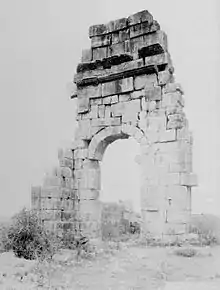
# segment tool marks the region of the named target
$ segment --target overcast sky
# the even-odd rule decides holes
[[[88,35],[88,27],[93,24],[104,23],[117,18],[126,17],[140,10],[148,9],[159,22],[163,30],[168,34],[169,48],[175,68],[176,80],[181,83],[185,91],[186,106],[185,110],[194,134],[194,172],[198,174],[199,186],[194,192],[193,201],[193,209],[197,212],[202,211],[219,213],[220,203],[220,194],[218,181],[220,177],[219,154],[218,150],[220,146],[219,113],[220,106],[218,87],[218,80],[220,80],[220,28],[218,20],[219,16],[217,4],[218,0],[159,0],[140,1],[116,0],[107,1],[103,0],[84,1],[64,0],[0,0],[0,33],[1,37],[0,54],[0,130],[1,134],[0,153],[0,215],[10,215],[26,204],[30,202],[30,186],[41,184],[44,173],[51,170],[57,163],[57,149],[66,145],[74,138],[75,116],[75,102],[69,99],[66,87],[68,82],[72,80],[83,49],[90,46]],[[138,167],[134,160],[139,148],[135,142],[126,143],[123,141],[115,143],[107,148],[102,168],[103,178],[104,197],[110,196],[136,199],[139,186],[138,177]]]

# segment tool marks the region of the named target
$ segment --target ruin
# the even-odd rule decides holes
[[[118,139],[127,139],[132,137],[140,144],[141,154],[138,159],[142,172],[141,202],[142,224],[142,232],[151,234],[156,237],[186,233],[188,220],[191,212],[191,190],[197,183],[192,167],[192,137],[184,111],[184,102],[183,89],[175,81],[173,64],[168,50],[167,35],[160,28],[158,23],[148,11],[144,10],[128,17],[117,20],[105,24],[90,26],[89,31],[89,36],[91,40],[91,48],[82,51],[82,58],[74,78],[75,88],[70,98],[77,98],[77,127],[72,148],[58,151],[59,165],[51,174],[46,176],[42,186],[32,188],[32,208],[38,211],[47,228],[62,233],[66,229],[81,231],[91,238],[100,238],[100,226],[101,208],[99,198],[101,183],[100,165],[107,146]]]

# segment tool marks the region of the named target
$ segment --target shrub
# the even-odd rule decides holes
[[[4,229],[4,238],[3,243],[6,251],[13,250],[14,254],[18,257],[23,258],[30,260],[37,259],[44,259],[52,256],[56,251],[58,246],[56,237],[52,234],[50,234],[46,231],[38,218],[37,214],[30,210],[24,209],[22,210],[12,218],[12,224],[6,229]]]
[[[192,257],[196,255],[197,255],[197,253],[196,249],[188,247],[189,248],[179,248],[174,251],[175,254],[179,256],[188,257]]]

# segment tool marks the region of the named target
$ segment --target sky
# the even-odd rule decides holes
[[[218,80],[220,76],[220,29],[218,0],[161,0],[115,1],[95,0],[91,1],[57,0],[0,0],[0,33],[1,37],[0,54],[0,130],[1,134],[0,151],[0,216],[13,214],[23,206],[30,204],[30,190],[32,185],[41,185],[44,174],[58,164],[57,155],[58,148],[68,146],[74,137],[76,102],[69,98],[67,84],[72,80],[81,56],[82,49],[89,47],[88,29],[90,25],[104,23],[117,18],[126,17],[141,10],[148,9],[160,24],[162,29],[168,34],[169,48],[175,69],[176,81],[180,82],[184,88],[186,104],[185,110],[194,138],[193,161],[194,171],[198,176],[199,186],[193,190],[193,211],[219,214],[220,196],[218,181],[220,174],[219,156],[220,134],[218,127],[220,123],[218,110],[220,103],[218,89]],[[102,167],[103,198],[117,198],[137,200],[139,184],[138,167],[134,160],[139,148],[135,142],[122,140],[115,142],[107,148]]]

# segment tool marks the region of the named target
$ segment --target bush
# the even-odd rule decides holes
[[[178,256],[188,257],[192,257],[196,255],[197,255],[197,253],[196,249],[188,247],[189,248],[180,248],[175,250],[174,253]]]
[[[57,249],[59,244],[57,238],[52,234],[47,233],[37,216],[33,211],[25,209],[22,210],[12,218],[12,224],[4,229],[3,240],[3,246],[5,251],[13,250],[15,255],[20,258],[24,258],[28,260],[39,259],[43,259],[48,258],[53,256]]]
[[[198,238],[201,245],[211,245],[220,244],[220,219],[216,216],[208,214],[202,214],[198,215],[194,214],[196,215],[192,215],[191,220],[189,226],[189,232],[198,235]]]

